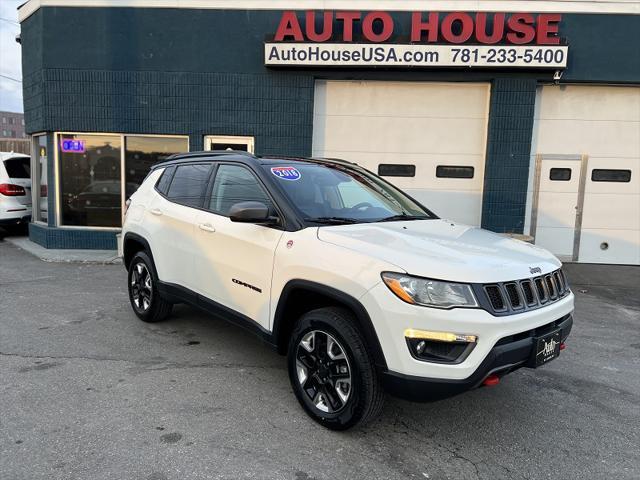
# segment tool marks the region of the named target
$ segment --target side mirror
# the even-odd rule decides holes
[[[254,201],[238,202],[231,206],[229,213],[230,220],[234,222],[268,224],[276,223],[276,219],[269,216],[269,208],[263,203]]]

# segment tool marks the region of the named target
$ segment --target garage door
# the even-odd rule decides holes
[[[537,243],[560,255],[571,257],[581,262],[598,263],[640,264],[640,87],[590,86],[543,86],[539,92],[539,108],[534,135],[537,140],[535,147],[539,166],[537,224],[534,234]],[[582,161],[572,161],[573,157]]]
[[[342,158],[359,164],[375,173],[379,173],[420,201],[441,217],[472,225],[480,225],[490,84],[471,84],[357,81],[317,81],[315,92],[313,156]]]

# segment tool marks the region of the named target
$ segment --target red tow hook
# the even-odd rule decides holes
[[[482,383],[483,386],[494,386],[499,384],[500,380],[501,379],[497,376],[499,375],[492,374],[487,377]]]
[[[560,350],[564,350],[566,348],[566,344],[563,342],[561,342],[559,348]]]

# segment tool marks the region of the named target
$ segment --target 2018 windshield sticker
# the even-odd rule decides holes
[[[282,167],[272,167],[271,170],[272,174],[281,179],[286,180],[293,181],[301,179],[301,173],[295,168],[291,166],[284,166]]]

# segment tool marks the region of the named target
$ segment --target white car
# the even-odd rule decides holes
[[[24,154],[9,152],[0,152],[0,227],[7,226],[11,226],[28,223],[31,217],[32,211],[31,180],[30,175],[30,157]]]
[[[324,426],[342,430],[371,419],[380,411],[385,391],[407,399],[421,401],[443,398],[480,386],[496,384],[502,376],[521,367],[539,367],[558,356],[571,329],[574,298],[558,260],[544,249],[483,230],[444,220],[384,180],[354,164],[340,160],[275,157],[262,158],[240,152],[202,152],[176,156],[156,166],[130,200],[123,229],[125,265],[128,269],[128,293],[135,314],[144,321],[154,322],[166,318],[175,302],[186,302],[224,317],[256,334],[288,358],[288,370],[294,392],[307,413]]]

